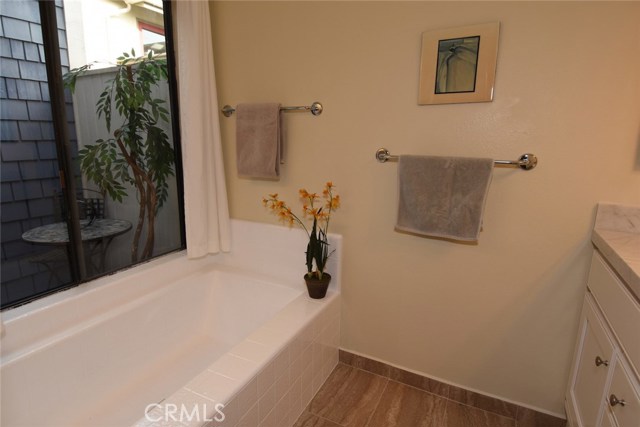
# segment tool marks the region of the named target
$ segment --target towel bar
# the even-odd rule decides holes
[[[307,111],[316,116],[320,115],[323,111],[323,107],[321,103],[316,101],[309,106],[289,106],[281,107],[279,111]],[[229,117],[237,110],[229,105],[225,105],[221,111],[225,117]]]
[[[527,153],[522,155],[519,159],[514,161],[506,160],[495,160],[493,165],[503,165],[518,166],[525,170],[530,170],[536,167],[538,161],[536,155],[529,153]],[[389,161],[397,161],[399,156],[395,155],[391,155],[388,150],[384,148],[381,148],[376,151],[376,158],[379,162],[383,163]]]

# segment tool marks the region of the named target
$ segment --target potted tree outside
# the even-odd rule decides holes
[[[126,183],[134,187],[139,204],[138,217],[131,249],[131,262],[148,259],[153,255],[155,232],[155,220],[158,212],[168,197],[168,178],[174,175],[174,152],[166,132],[159,126],[160,122],[169,123],[169,112],[164,106],[165,100],[153,98],[152,91],[163,81],[167,81],[168,74],[166,60],[155,57],[151,51],[146,57],[136,58],[133,50],[118,58],[115,77],[107,83],[96,104],[97,117],[103,119],[110,136],[105,139],[99,139],[79,150],[80,167],[83,174],[114,201],[121,202],[127,194]],[[77,78],[91,68],[90,64],[72,70],[64,76],[65,85],[74,92]],[[146,225],[146,239],[140,254],[140,241]],[[111,119],[118,119],[118,124],[114,127]],[[113,107],[118,114],[114,118]]]

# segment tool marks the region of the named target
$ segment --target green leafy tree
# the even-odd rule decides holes
[[[79,152],[80,166],[82,173],[115,201],[122,202],[127,193],[125,183],[134,186],[139,204],[138,220],[131,249],[131,260],[136,263],[139,258],[140,239],[146,223],[146,239],[140,256],[142,260],[150,258],[153,253],[156,215],[168,197],[168,178],[174,175],[174,152],[166,132],[159,126],[160,122],[169,123],[169,112],[164,106],[165,100],[153,98],[152,91],[168,78],[166,60],[154,57],[151,51],[147,57],[136,58],[134,50],[118,58],[115,77],[107,83],[96,104],[97,118],[103,118],[110,136],[83,147]],[[90,64],[70,71],[64,77],[65,85],[74,91],[77,77],[91,68]],[[115,127],[112,119],[119,122]],[[114,106],[117,115],[112,114]]]

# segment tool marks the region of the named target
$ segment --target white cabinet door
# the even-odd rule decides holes
[[[615,367],[612,381],[607,394],[607,402],[617,422],[617,427],[640,427],[640,398],[639,393],[640,387],[630,373],[629,369],[624,362],[620,361]]]
[[[611,416],[610,411],[606,410],[603,416],[601,427],[617,427]]]
[[[580,427],[594,427],[598,426],[605,400],[605,388],[613,353],[613,346],[591,304],[585,299],[581,326],[582,336],[581,345],[578,351],[578,356],[574,381],[570,389],[570,394]]]

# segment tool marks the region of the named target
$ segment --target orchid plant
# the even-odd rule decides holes
[[[283,201],[278,199],[278,193],[270,194],[262,201],[264,206],[271,210],[283,222],[291,226],[298,224],[306,232],[309,239],[306,254],[307,277],[322,279],[327,261],[334,251],[330,252],[327,236],[331,213],[340,206],[340,196],[333,192],[334,186],[332,182],[327,182],[321,196],[315,193],[310,193],[305,189],[298,190],[303,206],[303,219],[294,214],[288,205]],[[311,221],[312,225],[310,230],[304,221]],[[316,271],[312,270],[315,262]]]

